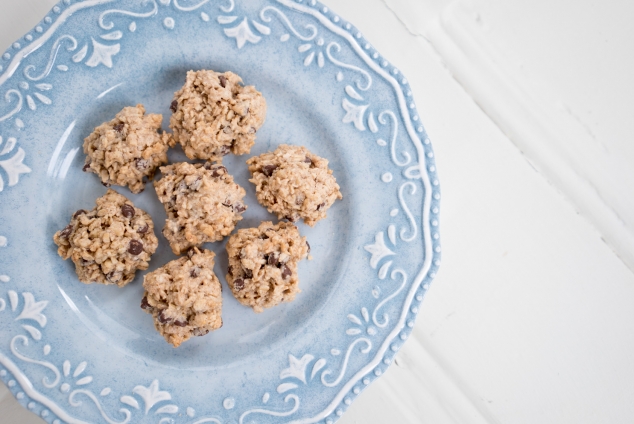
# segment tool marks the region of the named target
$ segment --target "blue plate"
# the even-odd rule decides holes
[[[316,1],[266,0],[159,0],[118,2],[111,0],[62,1],[36,27],[10,47],[0,61],[0,377],[23,405],[52,423],[308,423],[336,421],[361,391],[385,371],[413,327],[420,303],[439,264],[438,223],[439,190],[431,145],[417,114],[406,78],[373,48],[352,25]],[[190,69],[233,70],[265,95],[269,114],[250,156],[227,157],[224,164],[247,191],[248,211],[238,227],[257,226],[261,220],[276,220],[256,202],[245,160],[284,143],[303,145],[329,160],[344,197],[328,211],[328,218],[311,228],[299,223],[300,232],[311,242],[313,260],[300,263],[301,292],[294,301],[257,314],[237,303],[225,286],[222,329],[172,349],[153,328],[152,318],[140,309],[143,272],[126,288],[79,283],[72,263],[57,256],[52,234],[66,226],[74,210],[94,208],[94,200],[106,191],[94,175],[80,172],[84,161],[82,142],[93,128],[127,105],[144,104],[149,113],[162,113],[166,130],[172,97]],[[165,215],[150,184],[144,193],[135,196],[121,187],[115,188],[151,214],[160,233]],[[150,272],[175,257],[159,233],[160,247],[151,262]],[[216,272],[223,284],[227,261],[223,242],[205,245],[218,253]],[[181,150],[172,149],[170,161],[185,160]]]

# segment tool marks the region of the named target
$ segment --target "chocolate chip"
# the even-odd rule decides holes
[[[175,320],[173,323],[173,325],[181,327],[184,327],[188,325],[188,321],[187,320],[181,321],[183,320]]]
[[[187,253],[189,258],[191,259],[196,253],[196,252],[195,248],[191,248]]]
[[[322,203],[318,205],[316,209],[318,211],[324,207],[325,205],[325,203]]]
[[[121,133],[124,127],[124,125],[123,123],[119,123],[113,126],[114,130],[120,133]]]
[[[86,163],[83,167],[82,170],[83,172],[87,172],[88,170],[89,168],[90,170],[90,163]]]
[[[249,279],[253,277],[253,274],[251,270],[247,268],[248,269],[243,269],[245,274],[246,278],[250,278]]]
[[[72,225],[69,225],[62,230],[61,229],[60,236],[62,238],[68,238],[68,237],[71,233],[73,229]]]
[[[133,218],[135,215],[135,211],[134,207],[128,204],[123,204],[121,207],[121,212],[124,217],[129,218]]]
[[[277,165],[266,165],[262,167],[262,173],[264,173],[269,178],[278,167]]]
[[[306,163],[312,164],[312,161],[307,155],[304,160],[305,164]]]
[[[137,229],[137,233],[142,234],[143,234],[147,233],[149,229],[149,225],[146,223],[144,226]]]
[[[268,265],[276,265],[278,261],[279,255],[278,257],[277,253],[274,252],[264,257],[267,261]]]
[[[224,156],[228,155],[231,151],[229,146],[224,145],[220,147],[220,153],[223,157]]]
[[[299,218],[299,216],[287,216],[284,218],[293,223],[297,221]]]
[[[88,212],[82,209],[81,209],[77,211],[73,214],[73,218],[76,218],[82,214],[86,214]]]
[[[201,328],[197,328],[192,331],[192,335],[195,336],[199,337],[207,335],[210,331],[211,330]]]
[[[158,314],[157,318],[160,323],[164,324],[168,323],[172,321],[172,318],[171,318],[166,315],[164,310]]]
[[[307,253],[310,253],[311,249],[310,245],[307,240],[306,243],[308,249]]]
[[[225,76],[221,75],[219,77],[220,85],[224,88],[226,87],[227,79]]]
[[[223,126],[223,133],[228,134],[232,133],[232,131],[230,127],[229,126],[225,126],[224,128]]]
[[[231,207],[232,205],[230,199],[227,199],[221,204],[226,207]]]
[[[122,274],[120,271],[112,271],[106,275],[106,278],[108,281],[116,284],[117,283],[121,280]]]
[[[285,279],[291,275],[292,273],[292,272],[288,266],[285,265],[281,268],[282,272],[282,278]]]
[[[110,187],[111,185],[112,184],[105,182],[100,183],[105,187]]]
[[[248,131],[249,134],[254,134],[256,133],[256,129],[254,127],[250,127]]]
[[[243,279],[237,278],[239,279],[234,280],[234,284],[233,282],[234,288],[235,290],[239,291],[243,289],[245,285]]]
[[[233,208],[234,212],[239,213],[241,213],[245,211],[246,210],[246,206],[239,202],[237,202],[237,203],[233,205]]]
[[[170,109],[174,114],[177,111],[178,103],[176,100],[171,101]]]
[[[147,296],[144,296],[141,302],[141,303],[140,307],[144,310],[151,308],[151,306],[148,301]]]
[[[212,169],[212,176],[215,177],[219,177],[225,174],[227,174],[227,169],[223,166],[218,166]]]
[[[148,160],[144,159],[136,159],[135,164],[136,168],[141,171],[144,171],[148,169],[150,164]]]
[[[138,255],[143,252],[143,244],[141,241],[132,239],[130,242],[128,248],[128,252],[133,255]]]
[[[190,273],[190,277],[193,278],[197,278],[200,274],[200,269],[197,267],[195,267],[191,269]]]

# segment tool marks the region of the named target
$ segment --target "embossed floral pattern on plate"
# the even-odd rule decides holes
[[[381,375],[410,333],[424,295],[440,264],[438,221],[440,192],[431,146],[417,114],[407,80],[346,21],[316,1],[153,0],[139,1],[93,0],[63,0],[39,24],[0,56],[0,317],[0,377],[23,405],[50,422],[163,423],[331,423],[337,420],[366,385]],[[184,347],[181,357],[144,336],[143,315],[118,316],[126,307],[116,302],[135,302],[133,289],[114,293],[73,283],[72,269],[56,257],[51,235],[73,207],[94,200],[93,181],[79,172],[82,134],[101,119],[90,114],[107,114],[140,95],[166,115],[175,76],[194,66],[228,66],[227,61],[252,84],[263,88],[270,104],[269,119],[256,147],[264,150],[292,136],[291,142],[304,142],[329,158],[344,192],[344,200],[329,212],[330,218],[314,231],[306,227],[316,259],[305,266],[305,296],[315,295],[314,301],[280,307],[268,315],[248,315],[256,328],[236,335],[233,350],[231,334]],[[226,299],[228,315],[245,313]],[[135,80],[137,68],[154,76]],[[273,219],[257,210],[251,219]],[[228,350],[224,358],[218,347]]]

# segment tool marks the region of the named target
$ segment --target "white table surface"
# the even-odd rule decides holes
[[[386,373],[360,396],[339,421],[344,424],[427,423],[537,423],[541,424],[630,423],[634,416],[634,272],[634,246],[631,242],[634,202],[634,149],[626,137],[633,124],[632,68],[632,7],[626,2],[614,2],[606,12],[591,1],[548,0],[495,2],[491,0],[326,0],[322,1],[360,28],[368,40],[408,77],[422,119],[434,145],[443,194],[441,214],[443,264],[426,297],[413,332]],[[55,3],[49,0],[0,0],[0,52],[32,27]],[[22,408],[0,384],[0,423],[42,423],[41,419]]]

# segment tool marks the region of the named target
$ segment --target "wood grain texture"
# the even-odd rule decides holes
[[[633,14],[634,6],[625,2],[607,8],[586,0],[573,6],[564,1],[508,2],[501,3],[487,0],[457,0],[442,10],[436,22],[423,30],[450,71],[476,102],[545,177],[571,200],[584,217],[598,229],[606,241],[630,268],[634,270],[634,195],[634,171],[631,165],[634,151],[628,137],[634,125],[629,117],[634,113],[630,76],[634,66],[634,59],[623,52],[631,51],[634,45],[633,28],[622,21]]]

